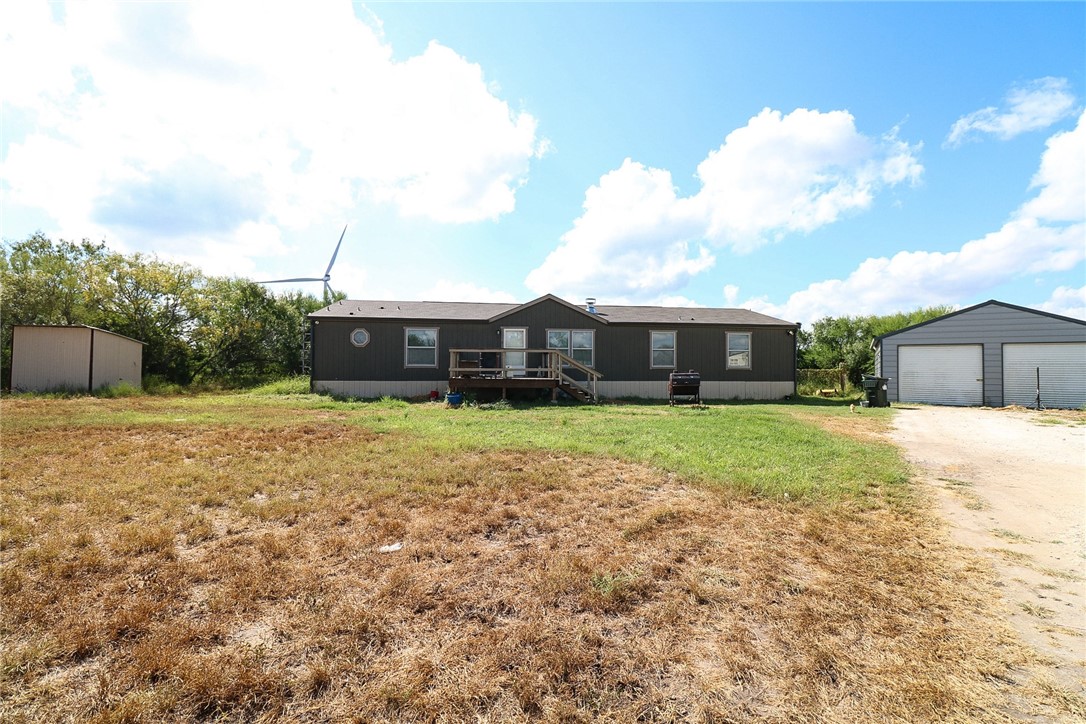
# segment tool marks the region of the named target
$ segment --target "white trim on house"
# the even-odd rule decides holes
[[[429,327],[421,326],[404,327],[404,368],[435,368],[439,367],[438,351],[440,347],[440,331],[439,327]],[[433,332],[434,338],[434,344],[432,348],[428,346],[409,346],[409,339],[412,331]],[[433,362],[419,363],[411,363],[409,358],[411,349],[433,349]]]
[[[702,400],[768,400],[783,399],[795,393],[793,382],[789,381],[708,381],[702,379],[700,386],[700,396]],[[613,398],[632,397],[668,400],[668,381],[615,381],[599,380],[597,384],[597,390],[601,398]]]
[[[650,355],[649,364],[650,369],[677,369],[677,330],[649,330],[649,351]],[[672,346],[669,348],[656,348],[653,343],[654,335],[661,335],[664,334],[670,334],[672,338]],[[670,364],[656,364],[654,359],[657,351],[671,351],[672,360]]]
[[[753,369],[752,348],[752,332],[748,331],[729,332],[725,332],[726,340],[726,347],[725,352],[727,369],[733,369],[748,370]],[[731,343],[732,337],[746,336],[747,340],[747,348],[745,351],[747,361],[745,365],[732,363],[732,354]],[[736,354],[743,354],[742,349]]]

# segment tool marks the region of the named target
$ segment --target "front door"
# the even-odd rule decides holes
[[[510,377],[525,376],[526,356],[527,342],[527,328],[502,328],[502,340],[505,374]]]

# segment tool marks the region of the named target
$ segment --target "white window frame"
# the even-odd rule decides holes
[[[571,342],[571,330],[567,329],[549,328],[546,331],[546,348],[562,352],[568,356],[569,352],[569,346]],[[566,345],[563,347],[555,347],[550,344],[551,340],[550,337],[552,333],[564,333],[566,336]]]
[[[677,330],[650,330],[650,361],[650,369],[677,369]],[[663,334],[671,335],[672,339],[672,346],[669,348],[663,348],[659,350],[653,344],[654,335],[665,335]],[[671,364],[656,364],[655,359],[655,352],[671,350],[672,359]]]
[[[595,351],[595,330],[587,329],[570,329],[570,348],[568,356],[586,367],[594,369]],[[591,343],[589,347],[578,347],[574,346],[573,342],[575,334],[586,334],[590,335]],[[589,359],[587,363],[576,359],[574,352],[579,350],[582,351],[587,349],[589,352]]]
[[[350,334],[350,341],[352,345],[359,348],[366,347],[370,342],[372,338],[369,332],[364,328],[354,328]],[[360,332],[365,335],[365,342],[360,343],[356,341],[355,336]]]
[[[746,332],[726,332],[726,368],[747,370],[752,369],[752,341],[753,333],[748,331]],[[745,351],[747,358],[747,362],[745,365],[737,364],[733,364],[732,359],[733,354],[732,349],[732,337],[746,337],[747,341],[747,348]],[[741,354],[742,350],[735,353]]]
[[[434,368],[438,367],[438,350],[440,345],[439,332],[439,328],[435,327],[404,327],[404,364],[405,368]],[[432,332],[434,337],[434,347],[429,347],[411,346],[409,343],[411,333],[415,331]],[[433,349],[433,363],[412,363],[410,360],[410,349]]]
[[[580,329],[548,328],[546,331],[546,336],[547,349],[552,349],[561,352],[571,359],[576,359],[573,353],[574,349],[579,350],[588,350],[590,354],[588,364],[578,360],[579,363],[589,368],[594,368],[595,352],[595,330],[589,329]],[[550,335],[553,331],[567,334],[567,347],[555,347],[550,345]],[[573,341],[574,334],[588,334],[591,339],[591,346],[587,347],[573,347]]]

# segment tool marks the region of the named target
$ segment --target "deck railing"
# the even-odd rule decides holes
[[[577,361],[558,350],[542,349],[450,349],[449,378],[517,379],[530,378],[541,380],[551,380],[573,386],[589,392],[593,397],[597,396],[596,383],[603,375],[597,371]],[[574,378],[572,373],[580,373],[585,379],[581,380]],[[482,367],[484,361],[494,365]],[[518,363],[522,358],[525,364]]]

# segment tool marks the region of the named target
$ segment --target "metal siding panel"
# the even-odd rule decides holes
[[[142,345],[126,338],[103,331],[95,331],[94,338],[93,368],[91,372],[92,388],[97,389],[101,387],[124,382],[140,387],[142,382],[141,371]]]
[[[1042,406],[1048,407],[1078,409],[1086,406],[1086,343],[1055,343],[1051,344],[1008,344],[1003,346],[1003,363],[1004,405],[1033,406],[1037,397],[1037,372],[1039,367],[1041,385],[1040,394]]]
[[[983,403],[983,346],[975,345],[903,345],[898,347],[900,371],[899,397],[901,401],[944,405],[979,406]]]
[[[792,381],[756,381],[752,382],[722,381],[708,381],[702,380],[701,387],[701,396],[703,400],[776,400],[792,395],[794,388]],[[631,397],[667,400],[667,381],[646,380],[636,381],[610,381],[602,380],[597,387],[602,398],[616,398]]]
[[[46,327],[18,326],[14,328],[11,389],[17,391],[87,390],[90,370],[90,349],[91,329],[83,327]]]
[[[898,345],[907,345],[953,343],[971,343],[988,344],[1072,341],[1086,341],[1086,325],[996,305],[990,305],[884,338],[884,343],[891,340]]]

